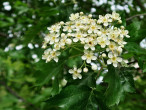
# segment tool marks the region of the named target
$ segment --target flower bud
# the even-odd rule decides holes
[[[86,72],[84,73],[88,72],[88,68],[86,66],[83,70],[83,72]]]
[[[64,37],[66,35],[63,33],[62,32],[61,37]]]
[[[67,39],[66,42],[66,43],[70,45],[72,42],[72,40],[71,39]]]
[[[123,29],[126,27],[122,26],[119,28]]]
[[[97,65],[93,64],[91,68],[93,69],[91,70],[97,70]]]
[[[92,16],[92,14],[90,14],[87,16],[91,18]]]
[[[122,22],[122,20],[120,20],[117,22],[121,24]]]
[[[106,54],[104,53],[103,52],[102,57],[106,57]]]
[[[59,23],[62,25],[65,23],[62,21]]]
[[[67,84],[67,81],[68,80],[64,79],[61,81],[61,85],[64,86]]]
[[[80,11],[80,15],[83,15],[85,13],[81,12]]]

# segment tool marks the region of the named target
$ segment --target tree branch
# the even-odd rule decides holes
[[[5,37],[9,36],[8,35],[2,32],[0,32],[0,36]]]
[[[8,86],[7,87],[6,83],[1,81],[0,84],[2,84],[6,89],[6,90],[17,98],[23,101],[24,102],[25,102],[27,101],[20,96]]]
[[[145,8],[141,2],[140,0],[135,0],[140,7],[144,10],[145,10]]]
[[[126,18],[126,21],[128,21],[136,17],[141,16],[146,16],[146,13],[142,13],[144,14],[139,14],[132,16],[128,18]]]
[[[39,109],[35,107],[32,103],[27,102],[24,98],[20,96],[13,90],[3,81],[0,81],[0,84],[4,86],[9,93],[10,93],[17,98],[24,102],[29,106],[33,107],[35,110],[39,110]]]

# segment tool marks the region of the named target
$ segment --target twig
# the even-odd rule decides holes
[[[138,5],[144,10],[145,10],[145,8],[141,2],[140,0],[135,0]]]
[[[99,76],[101,71],[102,71],[103,67],[102,65],[100,69],[98,72],[96,80],[97,80],[98,76]]]
[[[127,63],[129,65],[137,62],[136,59],[135,61]]]
[[[15,96],[17,98],[24,102],[29,106],[31,106],[35,109],[33,110],[39,110],[39,109],[35,107],[32,103],[27,102],[24,98],[20,96],[13,90],[8,86],[7,85],[4,81],[0,81],[0,84],[4,86],[8,92]]]
[[[141,16],[145,16],[146,14],[146,13],[142,13],[144,14],[138,14],[130,17],[125,20],[128,21],[136,17]]]
[[[76,54],[78,55],[71,56],[68,58],[73,58],[77,56],[81,55],[83,54]]]
[[[4,37],[8,37],[6,36],[8,35],[2,32],[0,32],[0,36]]]
[[[2,84],[6,89],[7,90],[13,95],[17,98],[23,101],[24,102],[25,102],[27,101],[20,96],[8,86],[7,87],[6,83],[1,81],[0,84]]]

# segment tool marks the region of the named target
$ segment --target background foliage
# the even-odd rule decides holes
[[[145,0],[74,0],[1,0],[0,3],[0,110],[61,110],[59,109],[68,110],[118,110],[142,110],[146,109],[145,102],[146,104],[146,87],[145,89],[146,81],[146,52],[145,48],[146,42],[145,40],[146,36],[146,18],[140,14],[146,14],[146,4]],[[125,39],[129,42],[125,47],[125,54],[123,54],[123,58],[129,59],[131,67],[127,68],[115,69],[111,66],[108,67],[109,71],[106,75],[103,70],[97,79],[97,85],[95,77],[99,72],[90,72],[83,75],[83,80],[72,80],[71,76],[65,73],[64,74],[64,69],[68,69],[74,65],[80,63],[80,58],[76,57],[70,57],[80,53],[72,49],[71,51],[66,50],[62,55],[58,64],[54,62],[46,63],[41,59],[43,51],[41,47],[44,36],[47,31],[47,27],[59,21],[67,21],[70,14],[73,13],[82,11],[87,14],[92,13],[94,18],[98,18],[99,14],[103,15],[107,13],[111,13],[114,9],[121,14],[124,26],[126,26],[129,31],[130,39]],[[63,82],[64,77],[68,81],[66,86]],[[104,75],[104,81],[99,84],[99,80],[103,78]],[[133,77],[136,83],[134,85]],[[135,67],[134,65],[140,65]]]

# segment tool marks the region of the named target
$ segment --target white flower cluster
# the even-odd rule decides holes
[[[83,72],[88,72],[87,64],[88,66],[90,65],[92,70],[97,70],[97,65],[94,63],[98,61],[102,62],[107,61],[107,64],[113,64],[114,68],[115,66],[116,68],[119,63],[127,62],[120,57],[120,56],[122,52],[122,49],[126,43],[124,40],[124,36],[125,37],[129,38],[128,31],[124,29],[124,26],[117,26],[116,28],[115,24],[120,24],[122,23],[120,15],[118,13],[114,12],[111,14],[106,14],[105,16],[99,15],[99,19],[93,19],[91,14],[87,16],[82,13],[84,12],[79,12],[81,13],[71,14],[69,18],[71,20],[67,22],[66,23],[62,22],[55,24],[48,28],[49,32],[49,34],[44,38],[44,42],[42,47],[46,49],[42,58],[46,60],[46,62],[48,62],[52,60],[52,59],[58,62],[58,57],[61,53],[61,50],[67,47],[71,47],[72,45],[76,43],[76,44],[84,46],[84,52],[82,56],[81,57],[84,63],[83,62],[84,66]],[[82,78],[81,74],[82,70],[81,68],[77,69],[78,68],[74,66],[74,68],[69,70],[69,73],[73,74],[73,79]],[[101,50],[97,50],[97,46],[101,48]],[[48,47],[49,44],[49,49]]]

